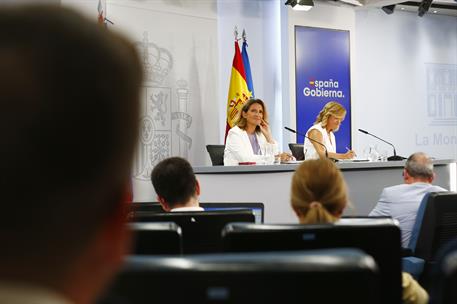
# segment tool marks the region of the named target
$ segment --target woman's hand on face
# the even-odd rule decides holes
[[[269,125],[266,121],[262,119],[259,125],[261,131],[266,138],[269,143],[273,143],[273,139],[271,133],[271,131]]]
[[[261,121],[259,125],[260,128],[263,133],[266,131],[268,131],[269,133],[270,129],[269,124],[263,119],[261,119]]]

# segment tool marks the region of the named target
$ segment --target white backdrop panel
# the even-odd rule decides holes
[[[357,84],[354,91],[357,102],[353,115],[356,119],[353,132],[358,128],[365,129],[396,144],[398,153],[407,156],[416,151],[424,151],[437,158],[456,158],[457,154],[457,17],[428,14],[421,18],[412,13],[397,11],[391,15],[387,15],[380,10],[371,9],[366,11],[358,11],[356,15],[356,43],[357,51],[355,80]],[[358,151],[369,145],[377,145],[378,149],[391,151],[390,147],[374,139],[359,133],[354,135],[358,137]]]

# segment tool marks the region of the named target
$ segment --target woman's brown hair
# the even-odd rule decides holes
[[[317,159],[303,162],[296,170],[292,178],[291,195],[291,203],[292,207],[303,224],[308,224],[334,222],[339,218],[348,201],[346,184],[340,171],[335,164],[327,159]]]
[[[263,120],[268,123],[268,115],[264,102],[260,99],[256,99],[252,98],[247,101],[242,108],[242,112],[241,111],[240,116],[236,124],[239,128],[245,130],[247,124],[247,120],[243,117],[242,113],[247,113],[251,106],[256,103],[261,105],[263,109]],[[255,132],[260,132],[260,128],[258,125],[255,130]]]

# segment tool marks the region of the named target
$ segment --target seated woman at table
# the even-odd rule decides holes
[[[237,165],[241,162],[264,162],[265,155],[269,154],[279,156],[282,161],[292,160],[293,158],[289,153],[279,153],[279,144],[273,139],[268,122],[268,114],[264,102],[259,99],[251,99],[246,102],[242,109],[240,117],[236,125],[229,130],[226,140],[224,155],[224,165],[229,166]]]
[[[338,221],[348,203],[347,187],[342,174],[336,165],[332,162],[326,159],[317,159],[303,162],[296,170],[292,178],[291,195],[291,205],[301,224],[313,224],[332,223]],[[424,304],[428,302],[428,293],[414,280],[410,274],[402,272],[402,283],[403,291],[402,293],[403,303],[407,303]]]
[[[355,155],[354,151],[349,150],[345,153],[336,153],[336,141],[334,132],[338,131],[340,125],[344,119],[346,114],[346,109],[339,103],[333,101],[327,103],[319,113],[314,124],[307,132],[307,136],[315,141],[312,141],[305,137],[304,146],[304,152],[305,160],[310,159],[325,158],[327,149],[328,158],[337,159],[352,159]]]

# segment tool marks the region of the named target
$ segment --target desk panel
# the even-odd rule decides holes
[[[271,166],[243,166],[211,167],[195,167],[194,170],[201,185],[201,191],[200,202],[263,202],[265,206],[265,223],[296,223],[297,221],[289,202],[291,179],[294,171],[298,165],[273,165]],[[396,161],[392,162],[352,163],[338,163],[348,185],[350,199],[352,206],[346,209],[344,215],[367,215],[375,205],[383,188],[402,183],[402,172],[405,161]],[[451,190],[451,166],[455,172],[455,160],[437,160],[434,161],[437,177],[434,184]]]

